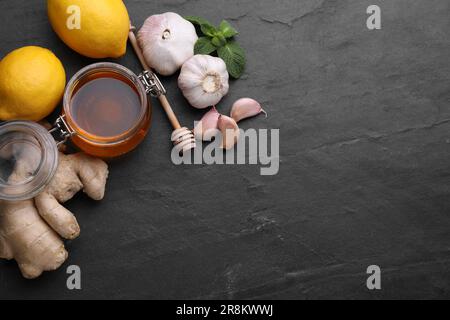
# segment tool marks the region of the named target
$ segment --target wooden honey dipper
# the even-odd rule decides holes
[[[141,49],[136,38],[135,33],[136,28],[130,24],[129,40],[145,71],[138,77],[144,82],[147,93],[149,93],[153,96],[158,98],[174,130],[171,137],[172,142],[179,153],[183,153],[192,149],[196,146],[194,134],[192,130],[181,126],[166,96],[166,91],[158,78],[154,72],[148,65],[146,62]]]

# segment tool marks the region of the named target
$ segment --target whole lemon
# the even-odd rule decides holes
[[[27,46],[16,50],[10,53],[0,61],[0,120],[28,120],[37,121],[41,120],[47,116],[54,110],[61,99],[63,94],[66,82],[66,77],[64,68],[60,60],[50,51],[41,47]]]
[[[71,48],[82,55],[92,58],[118,58],[126,53],[127,40],[130,26],[130,21],[127,10],[122,0],[47,0],[48,15],[51,25],[60,38]]]

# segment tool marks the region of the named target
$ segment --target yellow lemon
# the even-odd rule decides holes
[[[27,46],[16,50],[10,53],[0,61],[0,120],[28,120],[37,121],[41,120],[47,116],[54,110],[61,99],[63,94],[66,82],[66,77],[64,68],[60,60],[50,51],[41,47]]]
[[[82,55],[92,58],[117,58],[126,54],[127,39],[130,25],[130,21],[127,10],[122,0],[47,0],[48,15],[51,25],[60,38],[71,48]]]

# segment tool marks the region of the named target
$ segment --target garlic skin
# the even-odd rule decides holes
[[[245,119],[256,116],[262,113],[264,113],[267,119],[267,114],[261,106],[256,100],[249,98],[243,98],[238,100],[233,104],[231,112],[231,116],[237,123]]]
[[[220,100],[229,92],[229,75],[225,63],[222,59],[206,55],[196,55],[186,61],[182,67],[178,82],[179,87],[190,104],[197,109],[203,109],[212,106],[217,105]]]
[[[222,134],[222,139],[221,148],[228,150],[234,147],[238,140],[240,135],[240,131],[238,126],[235,120],[227,116],[220,115],[218,122],[218,127]]]
[[[196,126],[194,129],[194,134],[197,140],[210,141],[212,140],[216,133],[218,128],[218,121],[221,115],[214,106],[207,112]]]
[[[173,74],[180,69],[184,62],[194,55],[194,46],[198,39],[194,25],[177,14],[172,12],[150,16],[144,23],[137,36],[138,42],[143,52],[145,60],[150,67],[163,76],[168,76]]]

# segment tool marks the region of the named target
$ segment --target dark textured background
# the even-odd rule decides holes
[[[256,166],[173,166],[170,160],[169,123],[156,103],[151,134],[136,152],[112,164],[105,201],[96,203],[81,195],[66,205],[76,213],[82,228],[82,237],[66,244],[71,255],[63,268],[33,281],[23,280],[14,262],[0,262],[0,298],[319,298],[450,298],[450,103],[450,2],[446,0],[265,0],[261,1],[177,0],[158,1],[126,0],[127,7],[137,26],[150,14],[172,11],[185,15],[201,15],[218,24],[223,17],[229,20],[241,31],[239,40],[248,52],[249,64],[244,78],[232,83],[230,93],[219,107],[225,114],[237,97],[250,96],[262,101],[270,119],[256,118],[242,124],[243,128],[281,128],[281,170],[278,176],[261,177]],[[68,76],[91,62],[68,49],[53,33],[46,17],[45,0],[0,0],[0,57],[22,45],[39,45],[51,48],[64,63]],[[176,77],[164,80],[181,121],[188,125],[203,114],[189,107],[176,87]],[[81,265],[83,291],[71,292],[65,289],[65,267],[71,264]],[[376,3],[382,8],[383,28],[380,32],[366,29],[366,7]],[[373,263],[382,267],[382,291],[370,292],[365,285],[367,267]],[[119,62],[137,72],[141,69],[130,49]]]

